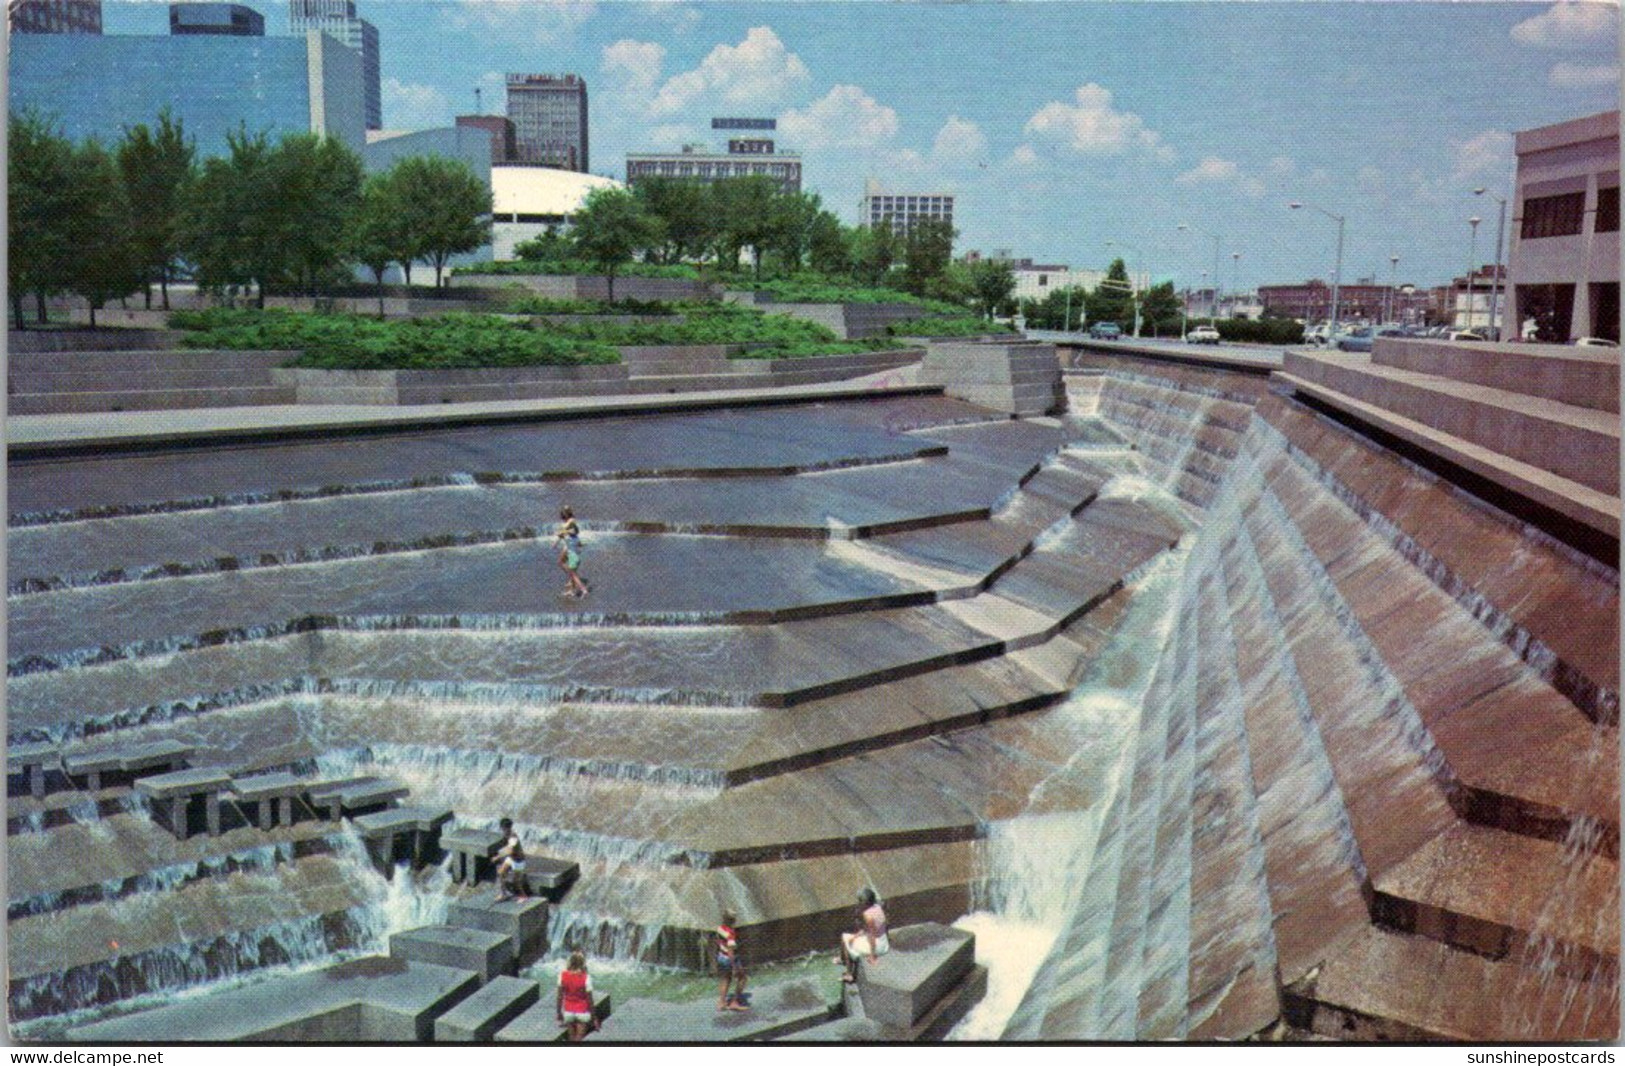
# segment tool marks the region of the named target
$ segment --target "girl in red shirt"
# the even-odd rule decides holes
[[[592,982],[587,970],[584,952],[576,951],[571,954],[566,969],[560,973],[556,999],[556,1009],[559,1023],[568,1026],[568,1038],[572,1041],[582,1041],[595,1025],[592,1010]]]

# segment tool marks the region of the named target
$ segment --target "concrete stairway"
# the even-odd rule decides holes
[[[271,371],[295,357],[297,352],[208,351],[185,349],[145,350],[49,351],[12,353],[8,366],[7,410],[11,415],[55,414],[287,404],[295,401],[295,389],[273,382]]]

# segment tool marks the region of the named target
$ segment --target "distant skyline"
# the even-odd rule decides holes
[[[1004,248],[1040,261],[1098,269],[1126,245],[1131,267],[1195,286],[1212,263],[1212,240],[1175,229],[1179,222],[1220,235],[1225,289],[1331,276],[1336,224],[1286,203],[1303,200],[1349,216],[1344,277],[1390,279],[1389,255],[1400,255],[1399,281],[1439,284],[1468,266],[1469,216],[1480,215],[1477,261],[1492,261],[1497,205],[1473,187],[1510,194],[1513,131],[1618,107],[1618,5],[1605,3],[785,3],[582,0],[358,0],[358,14],[377,24],[381,38],[384,127],[424,129],[473,110],[477,85],[487,112],[502,113],[505,72],[579,72],[590,84],[594,171],[623,179],[625,152],[723,140],[708,124],[713,114],[777,117],[780,144],[803,153],[806,186],[847,222],[855,222],[866,177],[901,191],[947,191],[958,195],[959,250]],[[104,24],[108,33],[167,33],[167,5],[146,0],[106,0]],[[287,29],[286,3],[254,0],[273,34]]]

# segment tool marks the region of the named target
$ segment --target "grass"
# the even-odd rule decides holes
[[[224,349],[291,349],[303,352],[291,365],[309,368],[370,370],[550,366],[619,363],[621,357],[612,345],[589,337],[566,336],[530,328],[529,324],[489,315],[454,313],[397,321],[383,321],[362,315],[223,309],[171,313],[171,327],[188,331],[182,345],[191,348]]]
[[[771,295],[775,301],[787,303],[902,303],[916,305],[927,311],[956,316],[965,314],[965,308],[951,303],[929,299],[882,286],[864,286],[842,279],[832,279],[819,275],[803,275],[759,281],[746,280],[739,282],[740,287]]]

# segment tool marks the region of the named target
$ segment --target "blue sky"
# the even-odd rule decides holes
[[[1286,209],[1290,199],[1318,204],[1348,216],[1345,276],[1390,276],[1389,255],[1400,255],[1400,279],[1431,285],[1461,271],[1469,258],[1469,216],[1481,215],[1477,259],[1492,259],[1497,205],[1472,196],[1473,187],[1510,188],[1513,131],[1619,106],[1618,5],[1599,3],[1077,3],[635,2],[616,0],[359,0],[358,9],[381,30],[385,126],[420,129],[473,109],[474,86],[483,86],[486,111],[501,111],[504,71],[577,71],[590,85],[592,170],[624,178],[624,152],[714,138],[707,125],[714,113],[778,117],[779,142],[804,154],[806,185],[851,222],[866,176],[902,191],[950,190],[958,195],[959,245],[1087,266],[1103,266],[1116,239],[1136,268],[1194,283],[1213,261],[1213,243],[1195,230],[1219,234],[1225,288],[1329,275],[1336,225],[1322,216]],[[107,0],[108,32],[166,32],[163,4]],[[255,0],[274,33],[286,28],[284,4]]]

